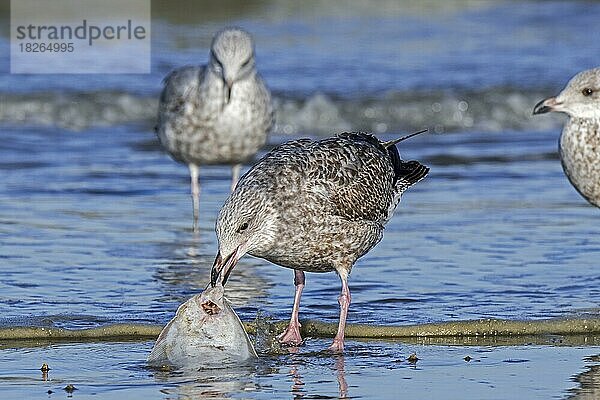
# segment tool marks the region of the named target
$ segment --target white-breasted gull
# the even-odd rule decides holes
[[[217,33],[212,40],[209,63],[201,66],[185,66],[172,71],[165,79],[160,101],[156,131],[162,145],[174,159],[188,165],[191,179],[191,193],[193,201],[194,231],[198,226],[199,200],[199,165],[210,164],[232,164],[232,191],[237,182],[241,164],[251,159],[266,142],[268,132],[273,123],[273,110],[270,93],[256,69],[253,40],[247,32],[237,28],[227,28]]]
[[[372,135],[364,133],[344,133],[333,137],[317,141],[302,139],[284,143],[268,153],[243,176],[220,210],[216,225],[219,249],[213,268],[211,281],[214,285],[222,272],[225,281],[240,258],[246,253],[294,270],[295,296],[291,320],[286,330],[279,338],[281,342],[294,345],[301,343],[298,314],[301,294],[305,283],[305,271],[314,272],[336,271],[341,280],[340,313],[338,330],[330,350],[343,351],[346,319],[351,297],[347,282],[350,271],[357,259],[365,254],[382,239],[384,227],[391,217],[404,191],[428,175],[429,168],[416,161],[402,161],[395,144],[407,137],[388,142],[382,142]]]
[[[542,114],[552,111],[565,113],[570,117],[562,131],[559,141],[559,154],[564,172],[573,186],[590,204],[600,207],[600,68],[595,68],[578,73],[572,78],[561,92],[555,97],[551,97],[541,101],[535,106],[533,114]]]

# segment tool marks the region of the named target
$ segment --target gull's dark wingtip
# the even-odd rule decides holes
[[[402,161],[400,165],[396,169],[395,167],[396,180],[400,179],[405,182],[409,185],[413,185],[423,179],[429,174],[430,168],[426,166],[415,160],[409,161]]]

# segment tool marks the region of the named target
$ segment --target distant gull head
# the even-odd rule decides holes
[[[563,169],[570,182],[581,195],[591,204],[600,208],[600,67],[581,72],[574,76],[557,96],[548,98],[541,101],[534,107],[533,115],[551,112],[565,112],[570,117],[563,129],[559,141],[559,154]]]
[[[222,79],[229,91],[235,82],[242,80],[249,76],[255,71],[254,48],[253,42],[251,36],[243,30],[238,28],[228,28],[217,33],[215,36],[211,45],[210,64],[211,70]]]
[[[541,114],[549,112],[563,112],[574,118],[593,119],[600,119],[600,68],[595,68],[578,73],[572,78],[561,92],[556,97],[550,97],[539,102],[534,109],[534,114]]]

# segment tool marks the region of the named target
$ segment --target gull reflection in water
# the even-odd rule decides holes
[[[338,382],[339,392],[339,398],[344,399],[348,398],[348,385],[345,378],[345,360],[343,355],[337,355],[334,366]]]
[[[571,390],[571,394],[568,398],[568,400],[591,400],[600,399],[600,355],[593,355],[595,356],[586,357],[584,360],[586,363],[585,371],[573,377],[574,381],[578,382],[580,386]]]
[[[301,371],[303,367],[307,367],[308,362],[299,354],[299,347],[290,347],[288,350],[292,356],[291,363],[291,367],[289,373],[292,382],[291,391],[294,400],[302,399],[307,396],[309,388],[308,389]],[[339,399],[348,399],[348,386],[345,375],[345,357],[341,354],[331,356],[329,353],[326,358],[322,358],[323,361],[332,361],[327,367],[334,371],[337,380]]]

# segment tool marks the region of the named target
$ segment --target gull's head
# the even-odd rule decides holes
[[[277,224],[278,216],[267,193],[255,187],[238,184],[235,190],[225,202],[219,213],[216,224],[216,231],[219,249],[211,273],[211,283],[214,287],[220,276],[224,285],[232,270],[242,256],[247,253],[258,256],[265,255],[275,242],[277,234]]]
[[[595,68],[581,72],[573,77],[562,91],[557,96],[548,98],[538,103],[534,109],[533,114],[543,114],[551,111],[558,112],[563,112],[574,118],[595,119],[600,119],[600,68]]]
[[[229,100],[229,94],[233,85],[237,82],[244,79],[252,74],[255,70],[254,47],[251,35],[239,28],[226,28],[215,35],[211,44],[210,67],[214,73],[221,77],[228,91],[227,96],[227,100]]]

